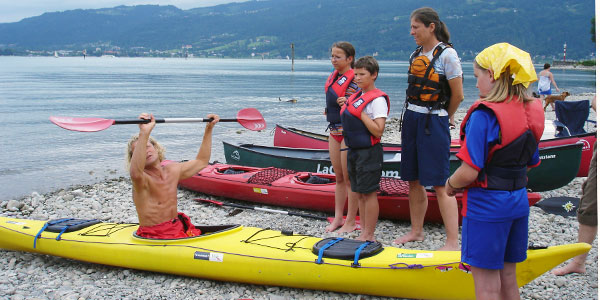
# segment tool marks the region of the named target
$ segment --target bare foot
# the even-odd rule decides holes
[[[585,273],[585,266],[572,262],[570,262],[570,263],[563,267],[555,269],[551,271],[554,275],[558,276],[562,276],[574,273]]]
[[[413,241],[423,241],[424,239],[424,233],[416,234],[411,231],[411,232],[394,240],[393,243],[398,244],[402,244]]]
[[[347,219],[346,221],[342,227],[338,230],[336,231],[338,234],[349,233],[361,228],[354,222],[351,224]]]
[[[375,241],[375,239],[374,235],[370,235],[366,236],[368,235],[363,236],[362,234],[356,238],[356,240],[365,241]]]
[[[326,232],[332,232],[339,228],[340,226],[344,225],[344,219],[340,218],[339,219],[335,218],[326,228]]]
[[[460,250],[460,246],[459,248],[458,243],[450,243],[446,242],[446,244],[442,247],[436,250],[439,251],[458,251]]]

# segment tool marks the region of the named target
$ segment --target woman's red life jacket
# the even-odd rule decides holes
[[[352,95],[341,109],[341,113],[340,113],[343,129],[344,139],[347,146],[353,149],[368,148],[380,142],[380,138],[377,138],[370,133],[368,129],[361,120],[361,114],[367,104],[379,97],[383,97],[386,99],[388,108],[388,115],[390,110],[390,101],[388,95],[378,89],[374,89],[366,93],[358,92]]]
[[[527,164],[537,149],[540,140],[544,129],[545,117],[540,101],[520,102],[516,96],[510,101],[498,102],[476,101],[469,109],[461,125],[460,132],[461,148],[459,153],[468,151],[465,144],[465,127],[468,119],[473,111],[483,106],[492,110],[496,117],[500,128],[499,133],[499,143],[494,145],[490,149],[484,168],[480,170],[478,178],[470,187],[481,187],[490,189],[511,191],[523,188],[527,183]]]
[[[339,73],[337,70],[330,74],[325,84],[326,104],[326,113],[327,121],[334,124],[338,124],[341,123],[340,114],[340,107],[337,102],[337,98],[345,96],[347,90],[354,78],[354,70],[350,69],[345,73],[338,77]]]

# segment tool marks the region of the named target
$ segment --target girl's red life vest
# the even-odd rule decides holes
[[[474,110],[485,107],[493,111],[498,121],[499,127],[499,143],[490,147],[487,159],[484,168],[480,170],[478,178],[470,187],[481,187],[489,189],[512,191],[526,187],[527,181],[527,164],[537,149],[544,129],[545,118],[541,103],[538,101],[520,102],[516,96],[509,102],[505,101],[496,103],[478,100],[469,109],[461,125],[460,132],[461,147],[459,154],[467,151],[465,143],[465,129],[467,121]],[[469,155],[462,155],[463,158]]]
[[[361,114],[365,107],[374,100],[379,97],[383,97],[386,99],[388,108],[388,115],[390,110],[390,101],[388,95],[378,89],[374,89],[368,92],[364,93],[360,91],[352,95],[341,109],[340,117],[341,116],[342,125],[344,129],[343,133],[345,142],[349,148],[354,149],[368,148],[380,142],[380,138],[377,138],[370,133],[368,129],[361,120]]]
[[[411,56],[409,60],[408,81],[408,86],[406,90],[406,102],[420,106],[429,107],[433,109],[445,108],[451,96],[451,92],[447,78],[444,74],[438,74],[435,70],[434,65],[446,48],[453,46],[443,43],[436,46],[433,52],[433,56],[431,62],[426,55],[419,55],[424,48],[420,45]]]
[[[336,69],[333,73],[331,73],[325,84],[326,104],[326,113],[327,121],[334,124],[341,124],[340,113],[341,108],[337,102],[337,98],[345,96],[346,91],[352,82],[354,78],[354,71],[355,70],[351,69],[338,77],[339,73]]]

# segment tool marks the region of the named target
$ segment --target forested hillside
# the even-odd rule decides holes
[[[412,1],[373,0],[369,1],[348,0],[272,0],[268,1],[253,1],[186,10],[171,6],[144,5],[48,13],[13,23],[0,23],[0,50],[5,54],[19,54],[26,50],[48,51],[63,50],[85,51],[91,55],[109,52],[119,55],[185,55],[228,57],[249,57],[253,54],[268,57],[283,57],[291,55],[290,43],[294,43],[296,57],[304,58],[308,56],[319,58],[327,57],[330,44],[338,40],[347,40],[355,45],[360,55],[377,53],[380,59],[405,59],[416,46],[409,33],[409,14],[420,6],[430,6],[436,9],[450,30],[452,41],[462,57],[468,59],[485,47],[497,42],[509,42],[528,51],[538,59],[548,56],[562,59],[563,45],[567,43],[568,58],[575,59],[587,58],[596,50],[591,38],[591,20],[594,15],[594,2],[590,0],[580,1],[570,0],[524,1],[512,0],[496,1],[458,0],[436,1],[432,0]]]

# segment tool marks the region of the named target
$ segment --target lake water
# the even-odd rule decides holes
[[[51,116],[94,117],[117,119],[134,119],[142,112],[152,112],[158,117],[203,117],[212,111],[224,118],[232,118],[241,108],[254,107],[259,109],[267,122],[268,130],[261,132],[249,131],[234,123],[220,123],[214,132],[212,160],[224,161],[222,141],[251,143],[272,145],[271,131],[277,123],[323,133],[326,123],[322,114],[324,103],[324,81],[332,70],[329,61],[295,61],[295,71],[291,73],[291,61],[281,60],[177,59],[141,58],[106,58],[0,57],[0,160],[0,200],[13,199],[36,191],[40,193],[77,184],[89,184],[103,179],[127,175],[124,168],[124,148],[129,137],[138,131],[137,125],[119,125],[100,132],[86,133],[67,131],[56,126],[47,119]],[[188,159],[195,156],[201,141],[204,124],[158,124],[152,133],[167,149],[167,158],[175,160]],[[391,116],[400,117],[406,86],[408,62],[380,62],[381,71],[376,86],[390,95],[392,103]],[[574,94],[595,92],[595,71],[553,70],[559,87]],[[466,107],[478,97],[471,63],[464,63],[465,100],[460,107]],[[285,100],[293,98],[298,99],[298,103],[279,102],[279,98]]]

